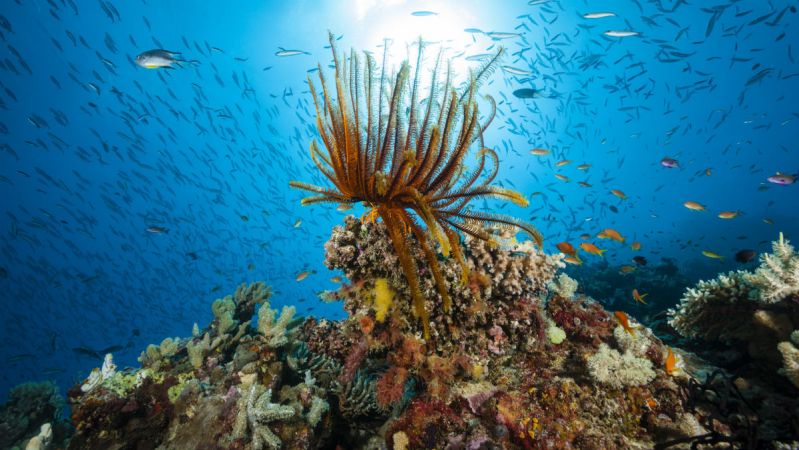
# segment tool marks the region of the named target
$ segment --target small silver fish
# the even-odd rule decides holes
[[[637,36],[641,33],[635,31],[621,30],[610,30],[605,32],[604,31],[604,35],[611,37],[617,37],[621,38],[626,37]]]
[[[173,64],[180,65],[180,63],[196,63],[199,61],[193,60],[188,60],[178,59],[177,57],[181,53],[158,49],[154,49],[143,52],[136,57],[136,64],[144,68],[150,69],[165,68],[173,68]]]
[[[588,19],[598,19],[610,17],[615,17],[616,15],[615,13],[609,12],[596,12],[594,13],[588,13],[583,15],[583,18]]]
[[[299,55],[303,54],[306,55],[310,55],[310,53],[305,51],[299,50],[289,50],[285,49],[282,47],[278,47],[279,51],[275,53],[275,56],[283,57]]]

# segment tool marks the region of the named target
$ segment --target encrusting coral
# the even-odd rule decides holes
[[[422,322],[425,338],[429,337],[428,312],[418,276],[420,268],[407,241],[408,235],[413,236],[424,256],[426,270],[432,274],[444,312],[448,312],[450,305],[445,279],[439,267],[438,255],[431,242],[438,242],[440,253],[445,257],[453,255],[460,264],[460,281],[465,284],[468,278],[468,271],[462,256],[458,231],[477,239],[494,241],[481,227],[489,223],[525,231],[541,246],[542,236],[533,226],[510,217],[466,209],[471,200],[491,197],[506,199],[525,207],[529,203],[520,193],[491,185],[498,172],[498,157],[495,151],[483,145],[483,133],[495,115],[495,102],[487,97],[494,109],[483,123],[478,120],[477,91],[484,78],[493,71],[503,52],[501,48],[486,64],[471,73],[466,88],[459,93],[452,85],[450,67],[442,84],[439,78],[440,53],[433,68],[425,106],[420,99],[420,78],[423,44],[420,38],[414,76],[408,61],[403,62],[398,72],[392,76],[387,72],[385,54],[382,70],[378,72],[373,57],[365,51],[366,63],[363,67],[358,54],[353,50],[348,61],[337,53],[332,32],[329,40],[333,54],[335,101],[326,82],[321,64],[318,71],[322,93],[321,102],[309,76],[309,84],[317,111],[317,127],[326,151],[321,151],[314,141],[310,149],[312,159],[318,169],[334,186],[328,189],[292,180],[291,186],[318,194],[301,200],[303,205],[325,202],[346,203],[362,202],[370,208],[363,221],[382,219],[409,288],[413,315]],[[473,171],[463,170],[466,157],[473,146],[478,146],[477,165]]]
[[[599,382],[614,388],[619,389],[629,386],[639,386],[651,382],[655,377],[655,373],[649,360],[635,356],[629,350],[622,354],[605,344],[601,344],[598,351],[587,360],[589,370],[592,376]]]

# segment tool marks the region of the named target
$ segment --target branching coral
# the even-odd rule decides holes
[[[794,248],[784,237],[781,232],[779,240],[772,243],[773,254],[763,254],[760,259],[760,265],[753,274],[748,274],[745,279],[757,289],[756,296],[764,303],[776,303],[789,296],[799,294],[799,256],[795,252]]]
[[[292,306],[284,306],[279,317],[277,317],[277,311],[270,308],[268,304],[263,304],[259,310],[258,317],[258,330],[268,341],[269,347],[274,348],[283,347],[289,340],[287,334],[287,329],[294,316],[296,309]]]
[[[291,407],[273,403],[271,401],[272,391],[269,389],[264,390],[263,386],[256,384],[252,384],[243,398],[245,407],[239,413],[240,417],[244,414],[247,423],[252,434],[252,449],[257,450],[263,449],[265,445],[269,448],[273,449],[277,449],[281,447],[282,441],[275,433],[270,430],[268,425],[272,422],[279,421],[284,421],[291,418],[295,415],[295,410]],[[242,420],[236,420],[241,424]]]
[[[495,109],[484,123],[480,124],[476,99],[479,85],[493,69],[502,54],[501,48],[487,63],[472,74],[465,90],[459,93],[452,86],[450,68],[442,85],[438,78],[440,53],[433,70],[425,105],[420,99],[420,76],[423,44],[420,39],[415,72],[411,77],[411,67],[406,60],[394,76],[387,73],[385,55],[382,70],[378,73],[374,59],[366,52],[366,64],[362,66],[358,54],[353,50],[348,61],[336,53],[334,36],[330,34],[335,70],[335,101],[320,66],[318,70],[322,92],[321,102],[311,79],[309,83],[317,111],[317,127],[326,151],[322,151],[314,141],[310,149],[312,159],[321,173],[334,185],[331,189],[294,181],[290,185],[317,194],[302,200],[303,205],[325,202],[345,203],[364,202],[370,209],[364,220],[382,219],[410,289],[414,314],[423,324],[425,336],[429,337],[428,314],[418,277],[419,268],[406,238],[410,235],[415,238],[433,277],[445,312],[449,310],[450,300],[434,246],[430,241],[439,243],[441,253],[446,257],[452,253],[460,263],[462,283],[469,277],[460,246],[458,231],[479,239],[493,240],[479,225],[489,223],[525,230],[541,245],[541,235],[534,227],[510,217],[473,211],[465,208],[471,200],[491,197],[507,199],[525,207],[528,201],[517,192],[491,185],[498,171],[498,154],[482,145],[483,132],[493,119]],[[464,168],[465,158],[475,143],[479,144],[477,167],[469,173]]]
[[[670,319],[669,323],[681,334],[688,337],[700,337],[707,340],[713,340],[748,339],[752,333],[750,324],[752,315],[758,309],[758,303],[751,298],[752,287],[746,280],[746,272],[738,271],[720,275],[717,279],[706,281],[701,281],[694,287],[687,290],[676,310],[669,310]]]

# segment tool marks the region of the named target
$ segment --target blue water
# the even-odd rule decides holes
[[[623,1],[453,1],[345,0],[287,2],[8,0],[2,4],[0,92],[0,306],[0,393],[25,380],[53,379],[66,388],[101,362],[74,349],[102,350],[114,346],[118,365],[133,365],[142,348],[167,336],[189,336],[193,322],[203,326],[211,319],[210,303],[245,282],[263,280],[275,287],[273,306],[295,304],[301,314],[343,318],[341,306],[319,302],[317,292],[336,287],[323,263],[325,240],[345,214],[332,207],[300,207],[303,193],[288,188],[289,179],[324,184],[308,157],[308,145],[318,135],[306,78],[314,67],[331,63],[326,32],[333,31],[340,49],[370,50],[379,58],[384,37],[392,37],[390,65],[417,51],[406,44],[421,33],[427,41],[427,65],[444,44],[461,81],[479,63],[465,58],[505,47],[506,57],[481,91],[496,98],[499,112],[484,141],[501,154],[500,184],[522,191],[532,202],[526,210],[500,203],[473,205],[530,220],[545,233],[547,252],[562,240],[578,245],[586,232],[612,265],[630,264],[630,246],[592,238],[607,227],[643,244],[640,253],[653,261],[671,256],[696,278],[737,267],[732,257],[741,248],[764,251],[780,231],[799,238],[799,186],[768,183],[770,174],[799,172],[799,17],[792,2],[751,0],[721,2]],[[179,52],[190,62],[173,69],[144,69],[133,62],[137,54],[157,47]],[[524,86],[541,92],[536,99],[518,99],[511,92]],[[619,38],[603,36],[607,30],[633,30],[641,35]],[[680,168],[668,169],[659,163],[664,156],[678,159]],[[727,221],[716,217],[720,211],[741,211],[741,216]],[[583,13],[614,12],[616,17],[585,19]],[[684,208],[686,200],[708,206],[703,213]],[[536,147],[553,151],[543,158],[529,154]],[[723,261],[703,257],[703,249],[725,256]],[[279,48],[307,52],[280,58]],[[315,272],[300,283],[294,277],[308,269]],[[494,40],[490,32],[519,33]],[[625,192],[626,201],[611,195],[612,188]],[[162,227],[169,232],[149,233],[147,227]],[[415,11],[433,11],[436,15],[411,15]]]

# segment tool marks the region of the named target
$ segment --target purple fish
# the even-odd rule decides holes
[[[772,183],[780,185],[788,185],[793,184],[796,180],[796,175],[792,175],[780,173],[781,172],[776,172],[776,174],[768,177],[767,180]]]
[[[665,157],[661,160],[661,164],[663,167],[670,168],[678,168],[679,164],[677,160],[673,158]]]

